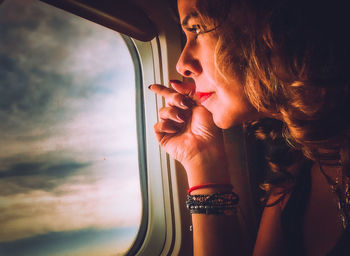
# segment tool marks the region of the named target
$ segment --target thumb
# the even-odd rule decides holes
[[[185,95],[189,95],[187,96],[193,97],[195,93],[195,83],[193,82],[182,82],[178,80],[170,80],[170,83],[173,88],[174,89],[179,93]]]

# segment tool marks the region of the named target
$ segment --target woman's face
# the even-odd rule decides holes
[[[203,33],[202,32],[210,30],[210,28],[203,29],[196,7],[196,0],[178,0],[178,6],[182,28],[186,35],[187,41],[182,53],[177,64],[177,71],[183,76],[192,78],[195,82],[196,86],[196,93],[199,97],[202,105],[212,113],[215,124],[219,127],[225,129],[248,120],[254,120],[259,117],[258,113],[248,100],[244,92],[243,86],[237,77],[229,77],[225,79],[219,75],[215,66],[215,52],[217,41],[214,31]]]

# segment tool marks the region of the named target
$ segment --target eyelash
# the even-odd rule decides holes
[[[197,37],[201,34],[205,33],[205,31],[200,31],[202,30],[200,25],[198,24],[194,24],[196,25],[191,25],[193,26],[187,29],[187,30],[192,33],[195,33],[195,39],[197,39]]]
[[[209,29],[202,28],[202,26],[198,24],[194,24],[193,26],[192,24],[192,27],[187,28],[187,31],[191,32],[189,33],[194,33],[195,35],[195,39],[197,39],[197,37],[201,34],[203,34],[211,32],[217,29],[217,26],[213,28],[208,30]]]

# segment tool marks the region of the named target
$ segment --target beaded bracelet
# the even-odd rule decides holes
[[[233,192],[225,193],[217,193],[209,195],[187,195],[187,199],[186,204],[187,208],[189,209],[191,214],[204,214],[227,215],[231,215],[236,213],[236,207],[239,201],[239,198],[237,194]]]

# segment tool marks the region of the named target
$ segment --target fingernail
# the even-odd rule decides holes
[[[152,84],[148,86],[148,89],[152,89],[151,88],[153,84]]]
[[[189,108],[182,100],[180,103],[181,106],[187,109],[188,108]]]
[[[173,83],[178,84],[182,82],[178,80],[177,80],[169,80],[170,83]]]
[[[185,121],[182,119],[178,116],[176,116],[179,122],[183,123]]]
[[[184,122],[184,118],[183,115],[179,114],[176,115],[176,116],[179,121]]]

